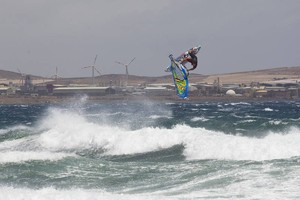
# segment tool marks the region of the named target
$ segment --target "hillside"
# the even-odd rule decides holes
[[[19,73],[8,71],[4,70],[0,70],[0,79],[19,79],[21,78],[21,74]]]
[[[268,69],[252,71],[210,75],[190,74],[189,79],[190,83],[197,83],[201,82],[212,83],[219,78],[221,83],[243,83],[248,84],[252,82],[258,82],[269,81],[277,79],[300,79],[300,66],[296,67],[287,67]],[[171,75],[168,75],[156,77],[139,76],[133,75],[129,75],[128,85],[143,85],[151,83],[151,84],[168,83],[173,83]],[[92,78],[88,77],[60,78],[56,80],[45,80],[47,79],[42,77],[36,76],[32,76],[33,83],[41,83],[50,82],[58,84],[62,84],[66,85],[71,84],[92,84]],[[94,83],[98,85],[124,85],[126,81],[126,76],[122,74],[108,74],[106,75],[98,76],[94,78]],[[19,83],[21,79],[21,75],[22,74],[3,70],[0,70],[0,78],[1,83],[13,82]]]
[[[26,74],[23,74],[15,72],[3,70],[0,70],[0,79],[16,80],[22,79],[21,78],[22,76],[26,76]],[[42,79],[44,78],[40,76],[30,75],[32,79]]]
[[[271,81],[277,79],[299,79],[300,77],[300,66],[296,66],[298,67],[288,67],[276,68],[260,70],[244,72],[240,72],[224,74],[210,75],[206,78],[205,77],[204,82],[211,83],[219,77],[221,83],[243,83],[248,84],[252,82],[258,82]]]

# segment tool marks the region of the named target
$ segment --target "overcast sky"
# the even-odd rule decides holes
[[[154,0],[13,0],[0,0],[0,69],[18,72],[18,68],[24,73],[49,77],[55,74],[55,68],[58,67],[58,75],[65,77],[91,76],[91,70],[81,68],[93,64],[95,56],[99,55],[96,65],[102,74],[125,74],[125,68],[114,61],[128,63],[132,58],[137,57],[129,67],[129,74],[135,75],[156,76],[166,75],[164,69],[169,63],[168,54],[178,55],[197,44],[203,46],[198,55],[198,68],[193,72],[201,74],[215,74],[281,67],[300,66],[300,0]]]

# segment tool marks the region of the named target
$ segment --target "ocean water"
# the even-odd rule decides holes
[[[184,103],[131,102],[117,103],[88,103],[83,99],[64,105],[0,105],[0,200],[47,199],[81,200],[90,199],[218,199],[300,199],[300,102],[289,101],[279,102],[250,102],[228,103],[224,102]]]

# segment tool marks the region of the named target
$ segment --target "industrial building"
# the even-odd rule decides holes
[[[80,94],[84,94],[94,96],[105,95],[114,94],[116,93],[115,89],[114,89],[110,87],[59,87],[53,89],[53,95],[62,96],[67,96]]]

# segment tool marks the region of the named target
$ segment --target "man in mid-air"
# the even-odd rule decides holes
[[[198,62],[197,63],[197,58],[196,54],[197,54],[200,48],[201,47],[192,47],[194,48],[190,49],[183,54],[183,55],[176,59],[176,61],[183,65],[186,68],[185,64],[188,62],[192,65],[192,68],[191,69],[187,69],[187,71],[190,71],[196,69]]]

